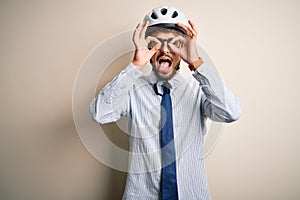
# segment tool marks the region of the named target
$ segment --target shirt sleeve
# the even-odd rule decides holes
[[[239,101],[227,87],[224,81],[213,68],[206,63],[203,63],[195,72],[193,75],[195,79],[199,82],[202,94],[201,99],[201,104],[202,112],[209,118],[214,121],[223,122],[231,122],[235,121],[240,117],[241,113],[241,106]]]
[[[129,97],[131,89],[132,89],[135,82],[139,77],[143,75],[141,71],[139,71],[131,62],[125,69],[101,90],[99,94],[93,99],[90,105],[90,112],[94,120],[99,123],[102,124],[114,122],[121,118],[121,116],[127,116],[130,110],[129,105],[129,101],[130,101]]]

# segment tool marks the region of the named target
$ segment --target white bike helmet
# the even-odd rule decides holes
[[[177,30],[185,34],[185,31],[181,28],[177,26],[178,21],[179,22],[187,26],[189,26],[188,20],[183,13],[176,9],[176,8],[169,6],[163,6],[161,7],[157,7],[155,8],[145,16],[143,22],[146,23],[146,21],[149,21],[149,27],[158,27],[156,26]]]

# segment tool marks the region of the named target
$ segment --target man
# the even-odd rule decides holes
[[[206,200],[210,199],[203,158],[203,144],[206,131],[205,122],[207,118],[221,122],[231,122],[239,119],[241,108],[238,100],[226,87],[223,80],[217,74],[199,55],[196,48],[197,32],[195,24],[189,20],[180,11],[172,7],[164,6],[153,9],[149,14],[145,16],[143,24],[139,23],[134,32],[133,41],[136,49],[133,60],[124,70],[107,85],[93,101],[90,108],[93,118],[100,124],[118,121],[122,115],[128,117],[129,130],[128,130],[130,145],[129,170],[123,199],[147,199],[152,200],[163,199]],[[185,78],[179,74],[179,66],[181,60],[189,64],[190,70],[194,71],[193,76]],[[146,76],[141,71],[150,60],[152,67],[152,72]]]

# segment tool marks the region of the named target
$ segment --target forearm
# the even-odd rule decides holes
[[[193,76],[199,82],[201,89],[202,87],[203,96],[202,100],[204,112],[208,117],[215,121],[230,122],[237,120],[240,116],[241,112],[241,106],[239,101],[227,87],[224,81],[217,73],[213,68],[206,63],[203,63],[195,72]]]
[[[131,62],[125,69],[101,90],[99,94],[93,99],[90,105],[90,112],[94,120],[102,124],[117,121],[122,116],[126,116],[129,111],[129,94],[132,89],[135,82],[142,74]]]

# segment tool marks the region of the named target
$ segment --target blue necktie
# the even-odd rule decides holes
[[[178,198],[177,180],[176,175],[176,159],[174,143],[173,125],[172,114],[172,103],[170,95],[170,88],[163,85],[164,92],[162,97],[161,106],[161,117],[162,117],[161,121],[162,125],[161,134],[162,161],[161,189],[161,194],[162,200],[177,200]]]

